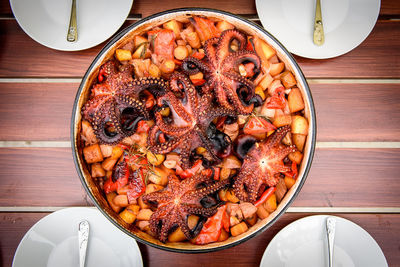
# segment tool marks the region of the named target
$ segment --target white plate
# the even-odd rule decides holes
[[[80,208],[69,208],[57,211],[43,218],[38,222],[25,234],[18,247],[14,256],[12,267],[22,267],[31,266],[40,267],[44,266],[51,267],[74,267],[79,266],[78,231],[78,223],[85,218],[90,223],[90,232],[86,258],[86,267],[118,267],[143,266],[140,250],[135,240],[118,229],[110,222],[95,208]]]
[[[328,216],[324,215],[317,215],[303,218],[296,221],[283,228],[272,240],[265,251],[262,259],[260,265],[262,267],[270,266],[279,267],[283,266],[288,267],[294,267],[327,266],[327,259],[328,255],[327,248],[327,240],[325,222]],[[388,266],[383,253],[376,241],[366,231],[356,224],[348,220],[339,217],[331,216],[336,218],[336,231],[334,245],[334,267],[354,267],[358,266],[367,267],[384,267]]]
[[[313,43],[313,31],[316,0],[284,0],[280,1],[272,0],[256,0],[256,6],[259,17],[264,28],[277,38],[289,51],[297,55],[308,58],[320,59],[331,58],[347,53],[362,43],[372,30],[378,18],[380,7],[380,0],[321,0],[321,5],[323,24],[325,35],[325,42],[322,46],[318,46]]]
[[[71,43],[66,40],[70,17],[72,0],[10,0],[11,7],[14,15],[21,28],[34,40],[43,45],[57,50],[70,51],[74,51],[86,49],[97,45],[104,41],[114,34],[122,25],[130,12],[133,0],[120,0],[116,1],[102,0],[76,0],[77,14],[78,41]]]

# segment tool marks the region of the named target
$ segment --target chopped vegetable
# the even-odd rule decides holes
[[[137,214],[139,211],[140,207],[137,205],[129,205],[127,208],[122,211],[119,215],[125,222],[129,224],[133,223],[136,219]]]
[[[249,121],[246,124],[243,130],[245,134],[248,134],[252,135],[266,133],[268,132],[276,129],[276,127],[269,122],[269,121],[261,117],[259,117],[253,116],[255,117],[251,117]]]
[[[216,27],[212,21],[206,18],[196,16],[192,16],[194,17],[189,18],[190,21],[194,27],[200,38],[203,42],[211,38],[219,36],[220,32]]]
[[[262,204],[264,208],[265,208],[267,212],[271,213],[276,210],[277,206],[277,200],[276,193],[272,193],[263,204]],[[274,191],[276,191],[275,189]]]
[[[175,36],[174,31],[173,31],[169,29],[161,29],[163,30],[156,31],[152,31],[148,32],[148,34],[152,49],[153,49],[154,53],[164,59],[173,59],[173,55],[174,47]]]
[[[264,41],[257,37],[254,37],[254,44],[256,52],[259,56],[261,58],[262,64],[265,64],[266,61],[267,63],[269,59],[276,54],[276,51],[269,45]]]
[[[247,231],[248,229],[248,228],[245,222],[242,222],[238,224],[232,227],[231,227],[230,231],[232,235],[233,237],[234,235],[234,237],[239,235]]]
[[[127,61],[132,59],[132,55],[131,51],[123,49],[116,49],[116,50],[115,54],[117,59],[121,62],[123,61]]]
[[[128,166],[125,162],[126,161],[122,161],[122,162],[118,164],[116,168],[109,177],[107,181],[104,184],[104,191],[106,194],[110,192],[113,192],[124,186],[128,183],[128,180],[130,173]]]
[[[288,96],[288,102],[290,111],[293,113],[304,109],[305,105],[300,91],[298,88],[292,88]]]
[[[172,30],[174,32],[176,40],[177,39],[180,37],[181,27],[182,29],[182,23],[178,22],[178,21],[173,19],[163,24],[163,27],[166,29]]]
[[[229,230],[229,218],[226,212],[227,205],[222,205],[224,206],[219,207],[217,213],[212,216],[213,217],[208,218],[199,234],[191,241],[192,243],[202,245],[217,241],[221,234],[222,229],[228,232]]]
[[[119,195],[118,195],[114,197],[113,201],[115,205],[122,207],[127,207],[129,205],[128,200],[128,199],[127,195],[121,195],[123,194]]]
[[[297,163],[295,164],[300,164],[303,158],[303,154],[299,151],[297,151],[290,153],[288,156],[288,158],[292,161]]]
[[[146,221],[150,220],[150,218],[153,213],[154,212],[150,209],[141,209],[137,215],[137,220],[142,220]]]
[[[292,133],[294,134],[298,134],[307,135],[308,133],[308,122],[304,117],[299,115],[296,115],[292,117],[291,130]]]
[[[257,207],[258,207],[262,204],[275,192],[276,188],[274,187],[269,187],[262,195],[259,200],[258,200],[253,204]]]
[[[154,154],[153,152],[149,151],[147,153],[147,159],[150,164],[157,166],[159,165],[164,161],[165,157],[163,154]]]
[[[195,174],[200,171],[200,170],[202,166],[202,160],[197,160],[193,166],[192,168],[184,170],[178,165],[176,167],[176,174],[180,176],[180,178],[184,179],[192,177]]]
[[[123,208],[114,204],[113,199],[118,195],[114,192],[108,192],[107,194],[106,192],[106,197],[107,201],[114,212],[118,213],[118,212]]]
[[[285,64],[282,62],[278,62],[280,63],[271,64],[270,66],[270,70],[269,72],[271,76],[275,76],[279,74],[284,70]]]
[[[92,163],[91,170],[91,176],[94,177],[104,177],[105,175],[106,174],[104,169],[102,168],[100,163],[94,163],[93,165]]]
[[[294,178],[287,176],[285,176],[284,181],[287,188],[289,189],[295,184],[296,180]]]
[[[83,148],[83,154],[86,162],[89,164],[103,161],[103,157],[99,144],[95,144]]]
[[[231,24],[223,20],[222,20],[218,22],[217,21],[216,28],[221,32],[222,32],[229,29],[234,29],[234,26]]]
[[[188,58],[189,53],[187,48],[185,47],[187,46],[180,45],[182,46],[177,46],[174,50],[174,57],[179,60],[182,60],[186,58],[187,56]]]
[[[298,134],[292,134],[292,136],[293,142],[299,151],[301,152],[303,151],[307,135],[306,137],[306,135]]]
[[[281,74],[280,79],[285,88],[291,88],[296,85],[297,82],[293,74],[289,71],[286,71]]]

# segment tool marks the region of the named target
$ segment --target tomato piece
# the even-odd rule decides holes
[[[144,173],[143,168],[137,169],[139,170],[134,171],[130,177],[129,185],[130,189],[127,191],[127,195],[129,203],[133,202],[144,193],[146,188],[145,181],[145,177]]]
[[[133,155],[129,156],[125,156],[125,162],[134,170],[141,168],[145,166],[147,166],[148,162],[146,157],[138,155]]]
[[[202,165],[202,160],[197,160],[193,166],[192,168],[184,170],[178,165],[176,167],[176,174],[180,176],[180,178],[184,179],[192,177],[195,174],[199,171]]]
[[[229,233],[229,219],[228,215],[226,211],[228,205],[224,205],[219,207],[216,213],[212,217],[208,218],[199,234],[194,238],[191,242],[195,244],[202,244],[200,245],[206,244],[217,241],[221,233],[222,227]]]
[[[217,129],[221,129],[225,123],[225,122],[227,118],[227,116],[223,116],[225,117],[221,117],[217,120],[216,127]]]
[[[247,41],[246,50],[253,51],[255,51],[254,42],[254,41],[253,37],[249,36],[248,35]]]
[[[103,189],[106,194],[117,190],[126,185],[128,182],[129,177],[130,173],[128,165],[125,161],[121,161],[121,162],[117,164],[115,168],[113,170],[112,174],[104,184],[104,185]]]
[[[161,29],[163,30],[155,31],[149,31],[148,33],[148,37],[150,41],[152,47],[155,54],[165,59],[172,59],[174,58],[173,53],[174,49],[175,35],[173,31],[168,29]]]
[[[146,120],[142,120],[140,121],[139,121],[137,126],[136,133],[148,133],[150,129],[150,127]]]
[[[214,170],[214,178],[213,176],[214,180],[218,180],[216,181],[220,180],[220,168],[219,167],[215,167]]]
[[[265,119],[261,117],[252,117],[246,124],[244,128],[244,133],[252,135],[253,134],[259,134],[266,133],[268,132],[276,129],[276,127]]]
[[[204,79],[193,79],[192,82],[194,86],[198,86],[202,85],[207,81]]]
[[[195,52],[190,56],[200,60],[204,58],[205,54],[197,51]]]
[[[285,108],[287,99],[286,101],[284,90],[284,87],[280,87],[276,89],[275,94],[272,95],[269,99],[267,103],[267,108],[272,109],[281,109]]]
[[[295,179],[297,179],[298,174],[298,170],[296,162],[292,162],[291,171],[289,172],[283,173],[287,176],[291,177]]]
[[[106,73],[104,68],[101,68],[98,75],[98,80],[101,84],[103,82],[104,78],[104,76]]]
[[[160,143],[165,143],[166,141],[166,139],[164,133],[160,133],[158,137]]]
[[[190,21],[195,28],[195,29],[199,36],[202,41],[205,41],[211,38],[215,37],[219,37],[220,33],[220,32],[212,21],[206,18],[195,16],[191,17],[193,18],[189,18]]]

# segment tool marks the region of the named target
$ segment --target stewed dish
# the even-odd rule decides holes
[[[194,12],[156,20],[152,24],[129,31],[102,56],[81,89],[76,109],[75,142],[88,190],[113,219],[127,231],[145,241],[167,247],[189,248],[204,246],[218,247],[218,243],[225,244],[254,232],[275,219],[294,196],[293,190],[299,190],[303,179],[312,157],[312,140],[315,136],[315,123],[310,115],[310,106],[313,111],[308,89],[302,75],[282,53],[280,47],[273,45],[256,33],[237,26],[233,20],[225,15]]]

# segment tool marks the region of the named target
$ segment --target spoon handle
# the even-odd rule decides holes
[[[85,266],[85,262],[87,246],[89,235],[89,225],[88,221],[84,220],[79,223],[78,233],[79,249],[79,259],[80,267],[84,267]]]
[[[333,251],[334,245],[335,229],[336,219],[332,217],[328,217],[326,221],[326,225],[328,238],[328,245],[329,263],[329,267],[333,267]]]
[[[77,41],[77,29],[76,10],[76,0],[72,0],[71,14],[70,19],[67,36],[67,41],[69,42],[73,42]]]
[[[324,32],[322,19],[321,6],[320,0],[316,0],[316,6],[315,13],[314,26],[313,41],[316,45],[320,46],[324,44]]]

